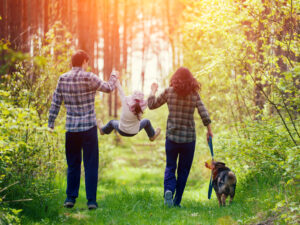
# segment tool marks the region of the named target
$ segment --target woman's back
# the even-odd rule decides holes
[[[155,99],[155,96],[150,96],[148,100],[148,108],[153,109],[160,107],[162,104],[167,103],[169,111],[167,123],[167,135],[166,133],[168,139],[177,143],[186,143],[194,141],[196,138],[194,115],[194,113],[196,107],[202,119],[204,125],[210,124],[210,119],[207,111],[202,102],[198,93],[196,92],[192,92],[185,96],[181,96],[176,93],[173,87],[168,87],[170,88],[165,89],[163,93]]]
[[[186,96],[180,96],[175,92],[173,87],[169,87],[167,93],[168,91],[167,106],[168,104],[169,113],[167,123],[167,137],[171,139],[176,142],[192,142],[195,138],[195,132],[194,113],[196,105],[197,96],[193,93]]]

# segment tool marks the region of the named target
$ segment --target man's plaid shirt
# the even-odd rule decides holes
[[[57,116],[59,112],[62,101],[67,109],[66,130],[70,132],[79,132],[88,130],[96,125],[96,118],[94,106],[96,91],[109,92],[113,91],[115,88],[115,84],[117,80],[117,75],[112,74],[108,82],[105,82],[100,79],[94,74],[90,72],[85,72],[82,68],[78,67],[73,67],[72,70],[60,76],[56,89],[53,95],[52,102],[49,114],[48,127],[54,128],[54,123]]]
[[[195,92],[185,97],[178,96],[175,91],[173,87],[168,87],[170,88],[165,89],[163,93],[158,96],[157,98],[153,95],[148,98],[148,105],[149,109],[155,109],[159,107],[165,103],[168,105],[169,113],[167,123],[167,134],[166,132],[167,139],[173,141],[177,143],[188,143],[196,140],[195,126],[194,117],[194,112],[196,107],[203,123],[206,126],[211,123],[208,112],[205,107],[200,98],[199,94]]]

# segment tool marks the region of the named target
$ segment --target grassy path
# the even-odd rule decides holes
[[[202,224],[216,224],[220,225],[225,224],[245,224],[245,220],[268,208],[272,205],[272,197],[274,190],[268,192],[261,189],[260,184],[256,183],[249,192],[245,193],[240,190],[238,185],[236,198],[233,205],[223,208],[219,208],[214,193],[212,201],[207,200],[207,182],[199,181],[196,174],[192,171],[191,175],[184,194],[182,204],[183,208],[166,208],[163,204],[163,186],[164,158],[163,151],[158,152],[154,152],[154,146],[150,145],[136,145],[134,146],[114,149],[113,155],[114,161],[111,167],[105,170],[101,177],[98,187],[98,200],[99,208],[94,211],[88,211],[86,205],[84,179],[81,180],[80,195],[73,209],[64,209],[62,206],[65,196],[65,178],[58,180],[59,186],[59,193],[57,197],[51,205],[56,211],[51,214],[46,214],[42,220],[35,221],[29,217],[24,219],[25,223],[30,224],[80,224],[84,225],[89,224]]]

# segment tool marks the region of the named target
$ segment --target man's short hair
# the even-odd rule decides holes
[[[72,56],[72,66],[75,67],[81,67],[84,61],[84,60],[89,61],[89,56],[86,52],[82,50],[79,50],[75,52]]]

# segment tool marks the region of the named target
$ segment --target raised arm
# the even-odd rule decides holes
[[[148,99],[148,105],[149,109],[155,109],[161,106],[165,103],[167,102],[167,89],[165,89],[163,93],[161,93],[156,99],[155,95],[157,91],[158,87],[159,86],[155,83],[153,83],[151,87],[151,93]]]
[[[97,76],[95,74],[91,74],[90,85],[91,89],[94,90],[95,90],[108,93],[113,91],[115,89],[117,80],[118,80],[118,73],[117,71],[113,71],[110,76],[110,78],[107,82],[102,80]]]
[[[54,92],[51,105],[49,112],[48,125],[49,128],[53,129],[54,127],[55,120],[59,112],[63,99],[61,92],[60,85],[60,80],[57,85],[56,90]]]
[[[125,94],[121,85],[119,81],[120,80],[117,80],[116,85],[117,89],[118,87],[118,92],[122,102],[123,102],[125,98]]]

